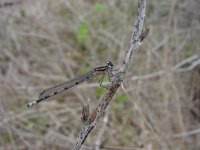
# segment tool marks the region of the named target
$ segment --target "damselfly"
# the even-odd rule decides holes
[[[31,102],[26,106],[29,107],[33,106],[33,105],[38,103],[51,97],[61,93],[87,80],[88,80],[93,77],[106,74],[106,73],[108,74],[108,78],[112,74],[113,66],[113,65],[110,61],[106,63],[106,65],[94,68],[90,70],[87,74],[80,76],[79,76],[75,78],[65,82],[61,84],[47,89],[42,91],[39,95],[37,99]]]

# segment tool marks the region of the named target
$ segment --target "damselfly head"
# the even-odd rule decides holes
[[[113,66],[112,62],[109,61],[106,63],[108,67],[109,68],[113,67]]]

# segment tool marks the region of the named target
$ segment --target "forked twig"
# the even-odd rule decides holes
[[[146,0],[138,0],[137,9],[137,17],[133,28],[133,32],[132,36],[129,50],[126,52],[125,57],[121,66],[114,74],[115,74],[110,85],[107,90],[96,109],[91,113],[86,123],[84,123],[84,127],[81,130],[78,137],[75,142],[72,148],[72,150],[79,150],[87,137],[92,129],[95,127],[96,123],[99,118],[103,113],[112,99],[116,92],[120,86],[124,78],[125,73],[127,66],[130,62],[132,60],[134,60],[134,58],[141,44],[141,43],[146,37],[148,33],[149,29],[143,29],[143,26],[145,14],[146,4]]]

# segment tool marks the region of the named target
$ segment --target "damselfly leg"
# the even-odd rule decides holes
[[[107,89],[109,88],[103,85],[104,78],[105,80],[105,75],[102,75],[98,83],[99,83],[100,87],[102,87]]]

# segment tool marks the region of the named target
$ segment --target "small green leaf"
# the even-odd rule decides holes
[[[76,30],[76,36],[79,42],[80,41],[81,42],[86,40],[88,37],[89,31],[87,23],[84,21],[80,23]]]
[[[126,141],[129,142],[133,141],[133,137],[130,131],[124,131],[123,134],[124,139],[128,140]]]
[[[48,124],[48,120],[47,119],[39,118],[28,118],[28,119],[21,122],[22,125],[28,127],[32,127],[33,130],[39,134],[42,135],[44,134],[44,129],[47,124]]]
[[[195,49],[193,45],[194,44],[188,43],[190,44],[187,44],[183,50],[183,55],[186,57],[191,56],[194,51],[193,50]]]
[[[117,102],[124,101],[128,100],[128,96],[126,95],[117,95],[115,99],[116,99]]]
[[[26,17],[26,13],[24,9],[21,9],[20,11],[21,17]]]
[[[108,21],[105,19],[101,21],[101,24],[104,29],[108,28]]]
[[[80,71],[81,74],[86,74],[88,72],[88,68],[86,67],[82,67]]]
[[[100,2],[98,2],[95,4],[95,8],[99,11],[103,11],[105,8],[105,4]]]
[[[96,87],[96,96],[98,97],[102,96],[105,91],[105,89],[103,88],[98,87],[97,89]]]
[[[0,138],[0,142],[9,143],[12,141],[12,137],[9,135],[1,135]]]
[[[121,105],[118,103],[112,103],[112,105],[113,109],[117,110],[121,108]]]

